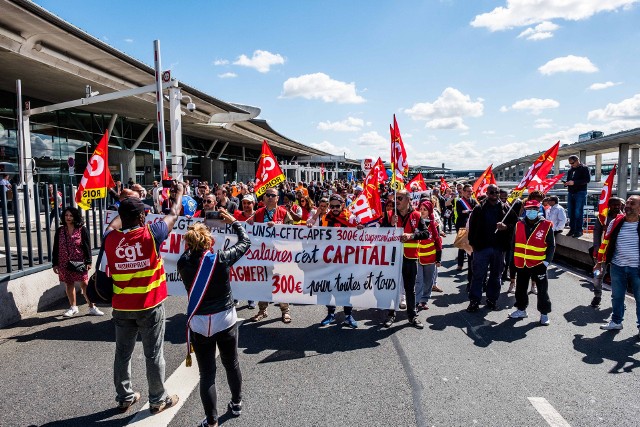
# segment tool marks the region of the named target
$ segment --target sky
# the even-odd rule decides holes
[[[344,0],[154,1],[37,0],[37,4],[110,45],[153,67],[153,40],[160,39],[163,69],[171,69],[172,77],[224,101],[259,106],[261,118],[286,137],[330,153],[354,159],[390,157],[389,127],[395,113],[406,148],[409,164],[439,166],[455,169],[481,169],[548,148],[560,139],[562,145],[577,142],[579,134],[596,129],[608,134],[640,127],[640,0]]]

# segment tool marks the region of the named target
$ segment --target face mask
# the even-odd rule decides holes
[[[536,220],[539,214],[539,213],[537,210],[526,210],[526,217],[531,220]]]

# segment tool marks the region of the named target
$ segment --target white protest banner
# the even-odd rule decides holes
[[[252,242],[250,250],[230,269],[230,281],[235,299],[247,300],[342,306],[347,305],[364,308],[397,309],[402,281],[401,275],[402,249],[400,228],[338,228],[277,225],[269,227],[263,224],[243,224]],[[203,220],[199,218],[179,217],[170,236],[159,248],[164,263],[170,295],[187,295],[176,267],[177,261],[185,249],[183,237],[189,225]],[[212,234],[215,240],[214,249],[226,248],[236,243],[237,237],[229,225],[223,229],[215,229]],[[161,219],[162,215],[146,215],[147,223],[152,223]],[[107,217],[107,223],[115,216],[114,212]]]
[[[420,199],[423,197],[429,197],[430,199],[432,191],[428,190],[429,191],[424,191],[410,192],[409,195],[411,202],[411,204],[414,209],[418,209],[420,203]]]

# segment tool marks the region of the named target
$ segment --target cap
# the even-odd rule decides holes
[[[145,205],[139,198],[135,197],[128,197],[122,200],[121,200],[119,205],[118,210],[119,215],[130,218],[145,212]]]
[[[249,201],[253,203],[255,203],[255,199],[254,199],[253,195],[249,194],[247,194],[242,197],[241,201]]]
[[[532,208],[539,208],[540,206],[540,202],[535,200],[529,200],[525,203],[524,207],[525,209]]]

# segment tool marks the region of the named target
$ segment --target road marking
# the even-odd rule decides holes
[[[171,421],[185,402],[193,390],[198,385],[199,379],[199,372],[196,357],[192,354],[192,366],[188,368],[183,362],[169,378],[165,382],[165,386],[168,393],[179,395],[179,402],[174,406],[156,415],[152,415],[149,411],[149,401],[141,408],[133,419],[126,425],[137,427],[149,427],[168,426]]]
[[[539,397],[528,397],[529,401],[551,427],[570,427],[569,423],[565,420],[545,398]]]

